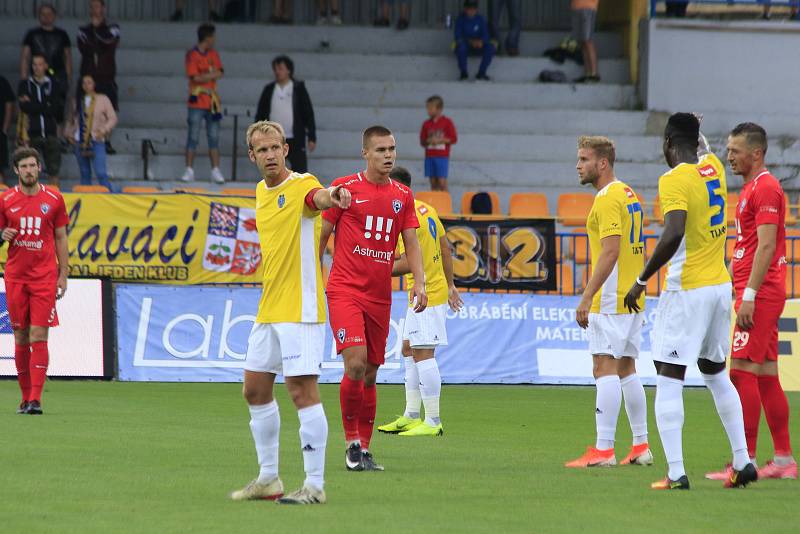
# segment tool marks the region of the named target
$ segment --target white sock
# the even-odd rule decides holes
[[[404,416],[413,419],[417,419],[420,417],[421,397],[419,384],[420,380],[418,371],[413,357],[404,357],[406,405]]]
[[[620,380],[624,400],[625,408],[633,435],[633,445],[639,445],[648,442],[647,417],[647,404],[645,392],[638,374],[634,373]]]
[[[322,491],[324,484],[325,455],[328,432],[328,424],[322,404],[317,404],[312,406],[298,410],[300,425],[299,431],[306,476],[304,486],[310,486]]]
[[[280,417],[277,403],[274,399],[270,404],[249,406],[251,417],[250,426],[256,449],[258,461],[260,468],[258,482],[263,483],[269,482],[278,476],[278,460],[280,425]]]
[[[743,412],[739,396],[727,373],[723,371],[712,375],[702,374],[704,380],[707,387],[711,392],[715,402],[716,408],[729,439],[733,455],[732,467],[738,471],[744,468],[750,461],[747,449],[743,418]]]
[[[436,426],[440,424],[439,403],[441,391],[441,378],[437,362],[434,357],[417,363],[416,367],[419,374],[421,394],[423,403],[425,408],[425,423],[431,426]]]
[[[612,449],[614,447],[615,435],[622,396],[619,377],[616,375],[608,375],[596,378],[596,423],[597,433],[596,448],[602,450]]]
[[[684,407],[682,395],[683,381],[658,375],[655,405],[655,412],[657,425],[662,444],[668,464],[668,479],[675,481],[686,474],[683,462],[682,443],[682,429],[684,421]]]

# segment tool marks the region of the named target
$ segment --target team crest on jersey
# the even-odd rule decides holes
[[[277,201],[278,207],[281,208],[285,205],[285,196],[284,194],[280,194]]]
[[[392,207],[395,213],[398,214],[402,208],[402,203],[399,199],[394,199],[392,202]]]
[[[41,211],[43,214],[47,214],[50,209],[50,205],[46,203],[42,203],[40,206]]]
[[[338,339],[340,343],[345,343],[344,342],[346,335],[346,331],[344,328],[340,328],[337,332],[337,339]]]

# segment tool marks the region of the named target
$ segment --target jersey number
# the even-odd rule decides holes
[[[721,184],[719,179],[715,179],[706,182],[707,189],[709,194],[709,207],[719,206],[719,211],[710,217],[710,224],[712,227],[722,225],[725,221],[725,199],[715,191],[721,188]]]
[[[630,233],[630,242],[632,245],[635,241],[635,232],[636,224],[635,226],[636,213],[638,213],[640,222],[639,226],[639,230],[638,243],[644,243],[643,230],[643,221],[644,215],[643,210],[639,202],[635,202],[627,205],[627,208],[632,217],[632,221]]]

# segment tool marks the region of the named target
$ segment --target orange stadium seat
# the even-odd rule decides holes
[[[543,193],[521,192],[511,194],[509,201],[509,216],[515,217],[546,218],[550,216],[548,206],[547,198]]]
[[[594,200],[594,195],[590,193],[564,193],[559,196],[558,200],[557,215],[563,225],[568,226],[584,226]]]
[[[121,192],[127,194],[143,194],[158,193],[161,191],[157,188],[152,186],[127,186],[123,187]]]
[[[663,289],[664,289],[666,277],[666,267],[661,268],[656,276],[652,276],[649,280],[645,291],[647,296],[658,296]]]
[[[727,220],[728,226],[735,226],[735,222],[736,210],[738,205],[739,199],[739,193],[735,192],[728,192],[727,197]]]
[[[786,273],[786,294],[787,298],[796,298],[800,297],[800,264],[791,264],[787,266]]]
[[[0,183],[0,191],[4,191],[8,189],[8,186],[6,184],[2,183]]]
[[[452,200],[450,193],[446,191],[418,191],[414,193],[415,198],[430,205],[441,215],[449,215],[453,213]]]
[[[735,228],[731,228],[729,227],[727,231],[726,243],[725,254],[725,259],[726,263],[730,261],[733,255],[736,245],[737,240],[736,237],[737,236]]]
[[[99,185],[76,185],[72,187],[72,192],[77,193],[110,193],[109,189],[105,186]]]
[[[798,220],[795,214],[797,213],[795,205],[791,204],[790,200],[789,195],[785,195],[785,226],[793,226],[797,224]]]
[[[468,191],[463,194],[461,200],[461,210],[463,214],[471,214],[471,203],[472,197],[478,192],[472,191]],[[491,198],[492,206],[492,214],[500,214],[499,195],[495,192],[487,192]]]
[[[256,192],[255,188],[240,188],[230,187],[221,189],[220,194],[230,196],[255,197],[256,196]]]
[[[573,267],[571,263],[557,263],[556,267],[557,291],[565,295],[574,295],[575,293]]]
[[[572,256],[574,257],[577,264],[590,264],[590,253],[588,236],[576,236],[572,243],[573,247]],[[586,228],[575,228],[575,233],[585,233],[587,232]]]
[[[664,223],[663,213],[662,213],[660,204],[660,200],[657,194],[652,204],[653,208],[652,213],[653,213],[653,217],[659,224],[663,225]]]
[[[206,188],[200,187],[177,187],[173,189],[173,192],[178,193],[188,193],[203,194],[207,194],[210,192]]]
[[[645,255],[646,259],[649,259],[653,252],[658,241],[658,240],[655,236],[657,235],[656,231],[652,229],[644,229],[643,233],[645,237]]]
[[[794,228],[786,228],[786,259],[789,264],[800,262],[800,229]],[[795,239],[788,239],[790,238],[797,238]]]

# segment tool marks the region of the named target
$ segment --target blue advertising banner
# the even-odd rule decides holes
[[[248,336],[260,297],[260,289],[215,287],[119,285],[116,293],[119,366],[119,379],[130,381],[241,381]],[[574,310],[578,303],[578,297],[539,295],[465,293],[465,307],[458,313],[449,312],[447,327],[450,344],[436,351],[443,382],[448,383],[569,384],[593,384],[591,359],[587,352],[587,333],[576,325]],[[394,294],[389,337],[386,350],[386,363],[378,374],[379,383],[402,383],[404,379],[401,349],[401,335],[406,313],[407,295],[399,292]],[[342,358],[335,353],[331,332],[327,329],[321,382],[339,383],[343,370]],[[647,302],[647,317],[638,369],[645,383],[654,384],[655,370],[649,355],[649,332],[656,301],[652,299]],[[702,385],[702,380],[696,368],[687,370],[687,385]]]

